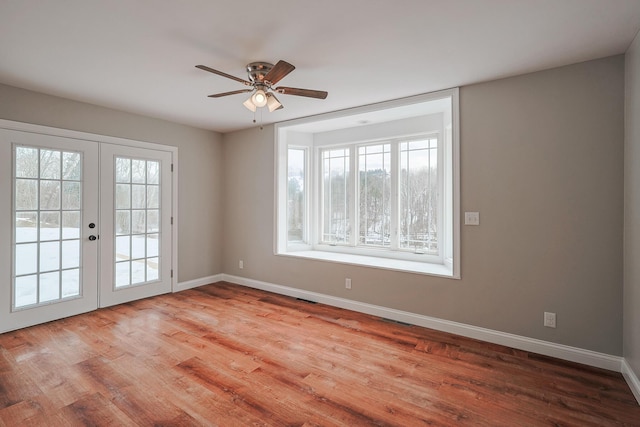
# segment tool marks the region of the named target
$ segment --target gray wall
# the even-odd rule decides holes
[[[480,227],[462,227],[462,280],[456,280],[278,256],[273,256],[274,208],[274,138],[272,125],[223,135],[224,195],[224,246],[222,270],[226,273],[525,336],[616,355],[622,355],[623,151],[624,147],[624,56],[619,56],[461,88],[461,186],[462,210],[481,212]],[[543,311],[557,312],[557,330],[543,327]],[[352,278],[353,290],[344,290],[344,277]],[[244,270],[238,269],[238,259],[244,260]]]
[[[222,248],[221,244],[222,216],[220,202],[222,191],[222,138],[220,134],[177,124],[42,94],[0,84],[0,118],[10,120],[162,144],[178,147],[179,167],[178,234],[178,278],[180,282],[210,276],[221,272]]]
[[[623,326],[624,348],[624,357],[638,378],[640,375],[640,35],[637,35],[626,56],[625,119],[625,206],[624,215],[625,219],[624,228],[625,232],[624,245],[624,319]]]

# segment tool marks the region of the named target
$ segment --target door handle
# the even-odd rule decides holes
[[[89,238],[90,241],[94,241],[98,239],[97,238],[95,235],[90,235]]]

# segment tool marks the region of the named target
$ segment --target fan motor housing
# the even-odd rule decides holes
[[[263,82],[265,77],[268,73],[273,67],[273,64],[265,62],[252,62],[246,66],[249,78],[253,82]]]

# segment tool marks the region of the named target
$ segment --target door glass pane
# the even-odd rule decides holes
[[[40,302],[47,302],[55,300],[60,299],[60,273],[56,271],[48,273],[40,274],[40,285],[39,289],[40,293]]]
[[[141,234],[145,232],[146,228],[146,212],[143,210],[132,210],[131,215],[131,226],[132,234]]]
[[[26,306],[36,304],[38,301],[37,296],[38,282],[37,275],[31,275],[25,276],[16,277],[14,284],[15,306],[18,307]]]
[[[55,241],[53,242],[42,242],[40,245],[40,258],[39,271],[55,271],[60,269],[60,241]]]
[[[128,209],[131,207],[130,184],[116,184],[115,191],[115,205],[116,209]]]
[[[116,158],[115,165],[115,178],[116,182],[120,182],[129,183],[131,182],[131,160],[126,158]]]
[[[15,184],[15,206],[17,210],[34,210],[38,208],[38,181],[31,179],[16,179]]]
[[[59,210],[54,212],[41,212],[40,217],[40,240],[60,240],[60,214]]]
[[[38,246],[37,242],[32,244],[16,244],[15,249],[15,257],[16,263],[14,270],[16,275],[22,275],[36,273],[38,270]]]
[[[81,204],[80,182],[62,182],[62,209],[67,210],[77,210],[81,208]]]
[[[131,255],[130,242],[131,238],[128,234],[127,236],[116,236],[116,261],[129,260]]]
[[[159,173],[160,175],[160,166],[159,162],[155,161],[148,161],[147,164],[147,184],[159,184],[160,182]]]
[[[62,238],[67,239],[80,238],[80,211],[62,211]]]
[[[55,210],[59,209],[60,205],[60,181],[42,180],[40,183],[40,209],[51,210]]]
[[[61,157],[60,155],[60,151],[54,150],[50,150],[40,149],[40,174],[39,178],[50,179],[59,179],[60,177],[61,164],[60,161]]]
[[[144,208],[146,207],[146,189],[144,185],[132,185],[131,192],[131,207],[135,209]]]
[[[158,258],[150,258],[148,259],[147,260],[147,280],[156,280],[159,278],[158,263]]]
[[[132,235],[131,238],[132,245],[131,250],[131,257],[134,259],[138,259],[145,258],[146,251],[145,242],[144,236],[136,235]]]
[[[15,174],[16,178],[38,178],[38,173],[39,163],[38,159],[39,155],[38,148],[19,147],[21,148],[16,152],[15,165]]]
[[[156,161],[120,157],[116,157],[115,162],[115,221],[115,230],[114,285],[116,289],[160,280],[159,270],[160,262],[158,244],[161,232],[160,221],[162,212],[159,208],[161,204],[160,197],[160,163]]]
[[[119,261],[121,262],[116,262],[115,267],[115,284],[116,288],[125,287],[131,285],[130,272],[130,261]]]
[[[157,185],[148,185],[147,188],[147,208],[158,208],[159,206],[159,186]]]
[[[81,176],[81,157],[79,153],[63,152],[63,160],[62,169],[63,179],[68,180],[79,181]]]
[[[116,235],[129,235],[131,231],[130,226],[130,211],[126,210],[118,211],[117,209],[115,219],[115,225]]]
[[[28,242],[32,242],[37,241],[37,233],[38,229],[37,224],[38,220],[38,216],[37,212],[26,212],[22,211],[19,215],[16,215],[16,219],[15,230],[16,230],[15,239],[16,243]]]
[[[80,296],[80,271],[77,267],[76,269],[64,270],[62,272],[62,296],[63,298],[75,296]]]
[[[159,255],[159,235],[155,234],[149,234],[147,237],[146,247],[147,255],[148,256],[154,257]]]
[[[131,275],[131,279],[133,284],[137,284],[145,282],[145,259],[140,259],[132,262],[131,264],[132,268]]]
[[[132,174],[132,183],[146,183],[146,160],[132,160],[131,164]]]
[[[79,296],[81,292],[80,269],[80,241],[82,174],[82,156],[79,152],[18,146],[14,150],[14,225],[13,309],[59,301]]]
[[[79,240],[66,240],[62,242],[62,252],[61,250],[62,258],[61,263],[63,269],[67,269],[80,267],[80,244]]]

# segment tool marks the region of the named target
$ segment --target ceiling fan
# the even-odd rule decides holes
[[[296,68],[285,61],[281,60],[274,65],[266,62],[252,62],[246,66],[249,80],[245,80],[212,68],[202,65],[196,65],[196,68],[216,74],[233,80],[241,83],[250,88],[209,95],[209,97],[216,98],[242,93],[253,92],[251,96],[242,104],[247,108],[255,113],[257,108],[267,106],[270,112],[283,108],[282,104],[276,99],[275,93],[289,95],[301,96],[320,99],[325,99],[329,92],[314,90],[304,89],[281,86],[273,88],[273,86]]]

